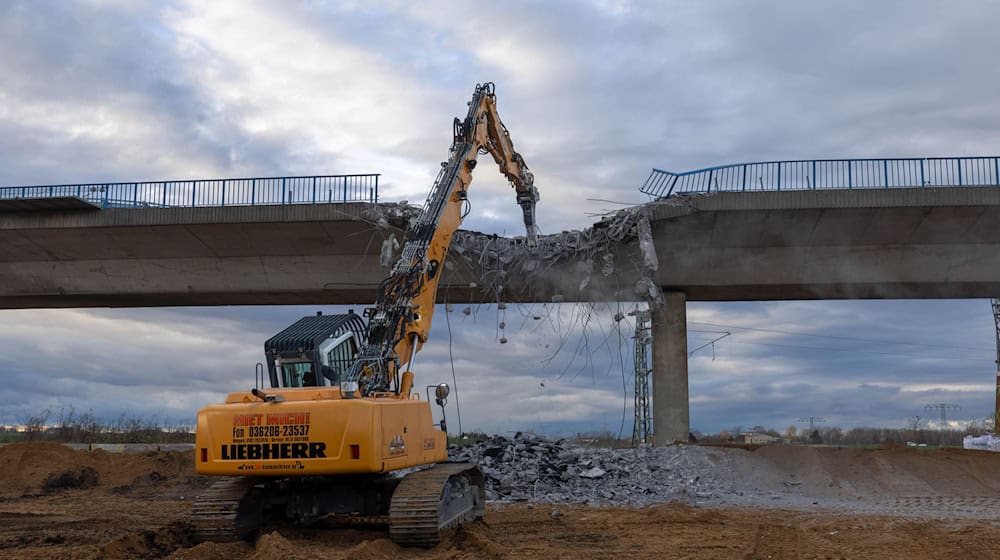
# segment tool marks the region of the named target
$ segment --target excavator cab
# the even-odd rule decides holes
[[[366,331],[364,320],[352,310],[345,314],[325,315],[320,312],[313,316],[304,317],[272,337],[264,344],[271,388],[291,388],[321,386],[338,387],[342,376],[355,360]]]

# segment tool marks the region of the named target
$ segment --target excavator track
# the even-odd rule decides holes
[[[484,476],[478,465],[461,463],[443,463],[405,476],[392,495],[389,513],[390,538],[398,545],[417,547],[431,547],[439,543],[442,530],[483,518],[485,511],[485,495]]]
[[[197,542],[213,541],[218,542],[226,542],[245,539],[251,536],[262,522],[260,504],[253,490],[257,480],[249,477],[234,477],[220,480],[211,485],[207,491],[195,498],[190,521],[192,528],[192,538]]]

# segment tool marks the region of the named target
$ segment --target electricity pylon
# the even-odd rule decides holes
[[[995,327],[995,333],[997,353],[996,366],[995,407],[994,414],[993,429],[994,435],[1000,435],[1000,298],[994,298],[991,300]]]
[[[826,422],[825,418],[819,417],[806,417],[798,419],[798,422],[803,423],[809,423],[809,432],[810,434],[816,430],[816,424]]]
[[[634,342],[634,422],[632,438],[632,445],[647,444],[653,443],[652,427],[649,398],[649,376],[652,370],[649,366],[648,353],[648,347],[651,342],[650,310],[636,310],[628,313],[629,316],[634,316],[636,320],[633,338]]]
[[[947,410],[961,410],[961,406],[956,404],[942,403],[933,403],[925,406],[925,410],[929,411],[938,410],[940,411],[941,425],[941,430],[946,429],[947,425]]]

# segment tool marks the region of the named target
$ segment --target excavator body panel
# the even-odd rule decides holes
[[[429,402],[415,398],[403,399],[394,395],[359,398],[342,398],[336,388],[311,387],[298,389],[270,390],[267,395],[278,398],[267,402],[248,392],[231,393],[224,404],[208,406],[199,411],[196,441],[196,472],[205,475],[283,477],[301,475],[326,475],[379,473],[440,462],[447,459],[447,436],[434,426]]]

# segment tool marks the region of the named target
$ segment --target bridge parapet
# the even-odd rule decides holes
[[[102,208],[212,207],[357,202],[378,202],[379,174],[353,174],[346,175],[297,176],[139,182],[95,183],[6,187],[0,188],[0,199],[28,199],[74,197],[86,200]]]
[[[654,168],[640,190],[654,198],[666,198],[677,194],[696,193],[759,191],[907,188],[931,186],[956,186],[967,187],[1000,185],[1000,156],[977,156],[973,157],[855,159],[796,160],[743,163],[712,167],[679,173]]]

